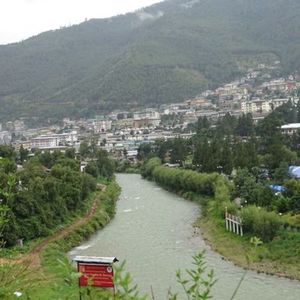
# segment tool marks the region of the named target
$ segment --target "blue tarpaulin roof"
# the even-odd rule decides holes
[[[290,166],[289,169],[289,173],[292,177],[299,178],[300,180],[300,166]]]
[[[285,187],[280,185],[269,185],[269,186],[273,191],[278,192],[284,192],[285,191]]]

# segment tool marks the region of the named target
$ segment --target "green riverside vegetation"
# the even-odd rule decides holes
[[[78,245],[92,234],[106,225],[113,217],[115,213],[115,204],[120,192],[119,186],[113,181],[101,181],[106,184],[106,188],[99,198],[97,209],[93,216],[82,225],[63,238],[55,242],[49,244],[42,252],[42,264],[46,280],[45,282],[41,281],[35,286],[30,287],[29,292],[30,295],[41,299],[57,298],[59,294],[60,299],[71,299],[77,297],[79,293],[78,286],[78,276],[73,268],[69,263],[65,255],[67,251]]]
[[[75,296],[74,291],[78,293],[75,282],[76,274],[65,256],[66,252],[87,238],[93,233],[107,224],[115,213],[115,205],[120,189],[113,179],[114,165],[105,151],[82,145],[79,157],[75,158],[75,151],[70,149],[63,153],[58,151],[52,152],[36,152],[33,158],[28,158],[28,152],[21,148],[17,153],[9,146],[0,146],[1,201],[0,210],[0,221],[1,255],[7,261],[0,268],[1,283],[0,288],[0,299],[15,299],[14,292],[19,291],[29,299],[47,299],[51,298],[64,299]],[[80,159],[90,160],[87,166],[89,172],[80,172]],[[51,235],[45,242],[40,252],[34,254],[35,245],[43,245],[42,238]],[[13,247],[20,238],[24,239],[25,247]],[[16,163],[23,166],[17,169]],[[42,266],[38,268],[40,259]]]
[[[253,268],[260,271],[275,273],[293,278],[300,278],[299,258],[300,240],[300,181],[292,177],[288,171],[289,165],[300,165],[300,155],[299,148],[300,136],[299,131],[292,135],[285,135],[281,133],[280,126],[288,122],[299,122],[300,106],[289,102],[275,110],[267,117],[255,125],[251,115],[243,115],[238,118],[228,115],[213,123],[204,118],[200,118],[192,128],[196,134],[189,140],[178,139],[163,141],[157,141],[152,145],[141,145],[139,151],[139,158],[146,163],[140,168],[143,176],[155,181],[167,189],[190,199],[197,201],[202,205],[203,215],[197,224],[203,229],[203,234],[216,250],[240,265]],[[230,213],[241,216],[243,220],[244,238],[225,231],[225,209]],[[250,238],[258,237],[263,243],[252,249]],[[273,190],[274,185],[282,188],[280,192]],[[174,164],[172,168],[161,163]]]
[[[255,125],[251,115],[244,115],[237,118],[227,115],[213,124],[205,118],[200,118],[194,128],[196,134],[189,140],[176,139],[165,141],[158,141],[152,145],[142,145],[139,150],[139,159],[145,161],[140,170],[143,177],[154,180],[163,187],[201,204],[203,215],[195,224],[202,228],[204,236],[218,252],[240,265],[260,271],[300,279],[299,259],[300,239],[299,225],[300,205],[300,181],[290,177],[287,167],[292,164],[300,164],[299,153],[300,133],[286,136],[280,132],[280,125],[288,121],[299,122],[300,114],[300,107],[288,102]],[[16,244],[17,239],[24,238],[28,249],[34,244],[36,238],[41,238],[50,234],[61,226],[75,219],[90,207],[96,191],[99,178],[105,178],[106,190],[101,191],[101,198],[96,198],[98,204],[94,213],[83,225],[69,232],[67,236],[50,243],[42,252],[42,273],[28,274],[22,264],[6,265],[0,268],[1,278],[7,278],[0,290],[3,295],[11,295],[18,285],[36,298],[47,299],[48,295],[56,296],[61,295],[62,299],[75,295],[78,291],[74,284],[79,276],[71,270],[63,254],[96,230],[104,226],[114,214],[115,202],[119,189],[113,180],[114,164],[105,151],[97,149],[94,143],[82,143],[77,157],[72,149],[62,153],[36,152],[34,158],[29,158],[27,151],[21,148],[17,153],[10,147],[0,146],[0,176],[1,180],[0,233],[4,247]],[[242,216],[245,236],[241,237],[225,231],[224,213],[226,209],[230,213]],[[126,275],[124,280],[120,278],[120,286],[126,290],[124,295],[133,294],[130,298],[119,299],[139,299],[134,288],[129,288],[130,281]],[[79,160],[89,160],[85,173],[79,172]],[[271,184],[281,185],[283,189],[280,193],[272,191]],[[198,272],[202,270],[202,256],[198,255]],[[212,274],[207,280],[207,284],[210,288],[214,281]],[[166,162],[176,164],[177,168],[162,165]],[[179,276],[178,280],[185,284],[185,280]],[[127,164],[117,166],[126,169]],[[32,280],[37,282],[36,286],[31,285]],[[16,162],[23,167],[17,169]],[[3,249],[4,254],[10,253]],[[64,212],[59,214],[60,208]]]
[[[21,264],[12,262],[4,265],[0,267],[0,276],[2,279],[0,286],[0,295],[1,299],[15,299],[17,293],[19,293],[23,299],[76,299],[80,294],[82,299],[102,299],[145,300],[147,296],[140,296],[138,289],[132,283],[132,279],[129,274],[124,272],[124,263],[115,267],[115,274],[114,278],[115,286],[115,293],[113,294],[111,290],[90,288],[90,287],[78,289],[78,279],[79,275],[70,264],[65,255],[66,251],[77,245],[94,232],[104,226],[114,216],[116,200],[121,190],[113,180],[101,180],[101,183],[106,186],[97,199],[97,205],[94,214],[78,227],[69,232],[61,238],[48,244],[41,253],[42,264],[42,268],[38,269],[31,269],[31,266],[26,264],[26,261]],[[193,256],[193,263],[195,267],[191,270],[187,270],[187,275],[179,270],[176,275],[178,280],[185,292],[188,299],[211,299],[211,288],[216,282],[213,271],[206,271],[203,252]],[[173,300],[178,299],[178,295],[168,290],[168,299]],[[0,229],[4,223],[4,218],[0,218]],[[3,217],[1,206],[0,216]]]
[[[92,163],[96,172],[80,172],[80,161],[75,159],[74,151],[68,151],[64,154],[58,151],[54,152],[37,153],[34,157],[22,162],[23,157],[21,157],[22,149],[18,152],[14,152],[9,146],[0,146],[0,178],[1,184],[0,188],[1,204],[6,206],[8,210],[7,215],[7,222],[4,227],[2,234],[6,246],[14,246],[19,238],[27,241],[49,235],[57,226],[65,223],[77,214],[85,210],[89,202],[89,195],[96,190],[97,185],[96,178],[102,175],[108,177],[112,176],[113,168],[108,173],[103,170],[106,161],[110,166],[110,161],[104,152],[96,152],[94,161],[88,164],[89,170]],[[21,167],[18,170],[15,162],[22,163]],[[102,169],[98,170],[99,165]]]
[[[231,199],[231,193],[234,187],[224,176],[217,173],[206,174],[190,170],[171,168],[161,165],[159,158],[151,158],[144,166],[142,170],[142,175],[147,178],[153,180],[168,190],[175,192],[190,200],[196,201],[201,204],[203,216],[194,224],[201,228],[204,236],[212,245],[214,249],[233,261],[237,264],[263,272],[285,276],[300,279],[299,264],[299,254],[300,232],[291,232],[284,229],[282,221],[276,213],[253,205],[240,209]],[[240,215],[243,219],[243,226],[245,234],[242,238],[226,231],[224,218],[226,207],[229,213]],[[258,236],[264,242],[259,247],[253,248],[250,242],[251,238]]]
[[[13,293],[16,291],[22,291],[23,295],[27,295],[31,299],[48,299],[52,298],[59,299],[71,299],[78,296],[79,291],[77,287],[78,276],[66,257],[65,253],[75,246],[79,244],[97,230],[105,226],[115,214],[115,204],[120,191],[119,187],[114,181],[100,180],[106,187],[104,191],[100,192],[100,197],[94,194],[97,198],[97,208],[93,215],[78,227],[74,228],[71,232],[59,239],[48,244],[40,253],[41,257],[42,267],[37,269],[32,269],[36,272],[32,273],[31,260],[20,265],[12,260],[11,263],[0,267],[0,274],[3,279],[0,289],[0,294],[3,299],[14,299]]]

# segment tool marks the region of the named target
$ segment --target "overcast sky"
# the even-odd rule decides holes
[[[0,44],[5,44],[19,41],[44,31],[82,22],[86,19],[95,18],[104,18],[132,11],[161,1],[163,0],[0,0]]]

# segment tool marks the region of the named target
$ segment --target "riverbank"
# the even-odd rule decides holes
[[[211,245],[212,249],[221,254],[226,259],[241,267],[272,275],[276,275],[287,278],[300,280],[300,233],[280,229],[273,238],[257,246],[250,243],[250,241],[255,235],[248,232],[242,237],[226,231],[224,217],[225,209],[232,213],[237,213],[237,206],[230,199],[230,183],[221,175],[215,173],[209,174],[200,173],[188,170],[172,169],[162,166],[158,159],[152,159],[143,168],[143,176],[154,181],[167,190],[180,195],[185,198],[198,202],[202,207],[202,217],[197,221],[195,225],[201,228],[202,234],[207,243]]]
[[[245,271],[233,265],[208,247],[197,229],[193,229],[193,222],[199,217],[201,209],[199,205],[199,200],[208,200],[199,197],[192,199],[195,201],[185,201],[182,196],[187,197],[185,193],[180,196],[166,191],[155,183],[142,179],[139,175],[127,174],[118,174],[116,177],[118,184],[123,188],[117,204],[116,214],[114,219],[104,230],[100,230],[87,241],[72,250],[69,254],[72,258],[78,255],[92,255],[115,256],[121,261],[126,260],[126,269],[131,275],[142,294],[148,294],[151,300],[151,288],[156,299],[166,299],[167,290],[170,286],[173,292],[180,292],[179,299],[186,299],[181,293],[181,287],[176,284],[176,271],[182,269],[184,278],[184,270],[193,267],[192,256],[206,249],[205,260],[208,271],[213,269],[217,282],[213,290],[213,299],[219,299],[230,300]],[[268,276],[248,271],[235,299],[240,300],[262,299],[267,300],[297,300],[300,292],[300,286],[298,282],[274,276]]]
[[[16,280],[18,283],[18,289],[22,290],[35,299],[64,299],[78,297],[78,293],[77,284],[73,284],[77,277],[66,256],[66,252],[90,237],[93,233],[102,228],[113,218],[115,213],[116,201],[121,190],[115,181],[107,182],[105,188],[96,194],[95,199],[87,213],[72,224],[68,225],[61,231],[54,235],[47,238],[38,244],[38,250],[35,245],[36,251],[30,251],[26,258],[6,266],[8,270],[14,277],[14,272],[20,275]],[[22,265],[21,270],[17,265]]]
[[[44,284],[34,291],[32,294],[40,299],[47,299],[52,298],[48,295],[53,295],[53,299],[59,295],[61,299],[71,299],[78,297],[77,276],[66,255],[67,252],[89,238],[92,234],[106,226],[115,215],[116,202],[120,193],[120,189],[116,182],[112,181],[112,182],[107,183],[105,191],[103,191],[98,199],[98,204],[96,209],[92,215],[81,226],[76,228],[66,236],[48,245],[41,253],[41,259],[44,272],[49,279],[51,284]]]
[[[191,200],[196,200],[202,207],[202,214],[194,224],[194,226],[199,228],[205,242],[210,246],[212,250],[222,255],[223,259],[228,260],[240,267],[260,273],[264,273],[268,275],[274,275],[287,278],[293,280],[300,280],[300,257],[299,252],[300,234],[297,232],[288,232],[284,230],[280,230],[276,237],[271,241],[263,243],[256,247],[250,242],[253,235],[247,233],[242,237],[226,230],[225,225],[225,220],[216,216],[216,211],[206,206],[209,200],[203,200],[195,195],[193,197],[191,193],[180,193],[185,198]]]
[[[254,247],[250,242],[251,236],[246,234],[244,237],[236,236],[230,232],[226,231],[224,223],[222,224],[212,218],[202,216],[195,222],[195,226],[200,228],[200,231],[205,241],[212,249],[214,251],[222,255],[224,259],[231,261],[236,265],[245,269],[276,276],[288,278],[292,280],[300,280],[300,261],[298,251],[294,246],[293,249],[287,250],[287,248],[289,241],[282,240],[285,234],[284,232],[280,232],[276,240],[263,244],[258,247]],[[298,240],[300,235],[291,233],[289,239],[292,241]],[[294,255],[287,255],[287,251],[293,251],[294,248]]]

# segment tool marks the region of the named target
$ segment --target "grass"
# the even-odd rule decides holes
[[[271,242],[265,243],[255,248],[250,242],[252,235],[246,234],[242,237],[226,230],[225,225],[225,220],[220,217],[220,213],[214,208],[208,209],[207,205],[212,199],[190,192],[179,193],[183,198],[199,203],[202,207],[203,215],[193,225],[200,228],[204,239],[212,248],[215,251],[238,266],[245,268],[254,270],[260,273],[264,273],[272,275],[276,275],[294,279],[300,280],[300,232],[293,232],[282,229],[278,234]],[[294,220],[298,220],[299,216],[294,216]]]
[[[0,299],[2,290],[7,289],[6,295],[12,294],[17,288],[24,293],[28,293],[30,299],[65,299],[74,299],[78,298],[77,275],[73,267],[70,263],[66,256],[67,251],[79,244],[97,230],[103,228],[111,219],[115,213],[115,203],[120,191],[118,185],[114,182],[109,182],[107,186],[106,190],[101,194],[97,209],[93,215],[82,225],[74,230],[66,236],[59,240],[50,243],[44,248],[40,254],[42,263],[42,267],[29,273],[30,269],[26,270],[25,266],[17,286],[13,285],[10,289],[0,284]],[[12,273],[2,267],[0,270],[0,275],[5,274],[11,274],[11,276],[16,277],[17,265],[6,266],[11,269]],[[2,299],[10,299],[8,296]],[[28,285],[28,281],[31,283]]]
[[[224,222],[221,220],[214,217],[207,216],[199,219],[194,225],[201,228],[202,234],[207,243],[211,245],[212,249],[239,266],[272,275],[277,275],[299,280],[300,280],[300,233],[292,232],[280,231],[277,237],[272,241],[261,245],[256,248],[249,242],[252,236],[248,235],[241,237],[230,232],[226,231]]]
[[[73,299],[78,296],[78,289],[75,283],[77,279],[73,269],[65,254],[68,251],[73,247],[79,244],[84,240],[88,238],[91,234],[105,226],[115,214],[115,203],[120,190],[115,182],[113,182],[108,185],[106,190],[101,197],[101,200],[95,214],[82,226],[76,229],[70,234],[64,238],[48,245],[42,253],[42,264],[44,273],[50,281],[45,282],[37,289],[37,293],[32,295],[37,299]],[[49,296],[53,294],[53,298]]]
[[[157,169],[156,180],[159,185],[168,190],[175,192],[183,197],[198,203],[202,208],[202,217],[197,221],[195,225],[201,228],[203,237],[212,248],[223,256],[237,265],[244,268],[251,269],[269,274],[274,274],[294,279],[300,280],[300,232],[293,232],[282,229],[278,231],[274,239],[261,245],[255,246],[249,241],[255,236],[246,234],[242,237],[230,232],[226,231],[224,216],[226,206],[230,210],[230,189],[220,177],[214,183],[214,195],[212,198],[208,197],[203,197],[200,192],[196,193],[189,190],[178,191],[178,187],[174,183],[182,184],[178,177],[184,174],[184,171],[167,170],[160,166],[158,162],[151,160],[146,166],[147,170],[143,173],[149,177],[155,178],[152,171]],[[298,220],[299,216],[290,216],[289,219],[293,218],[294,224],[298,224]],[[198,183],[203,184],[201,177],[198,177]],[[180,186],[191,188],[190,185],[185,184]]]
[[[38,276],[40,279],[37,284],[32,286],[29,290],[29,293],[32,299],[58,299],[76,299],[78,296],[78,289],[76,283],[75,271],[72,267],[65,254],[66,253],[61,250],[61,246],[57,243],[52,243],[43,251],[42,256],[42,267],[39,271]]]

